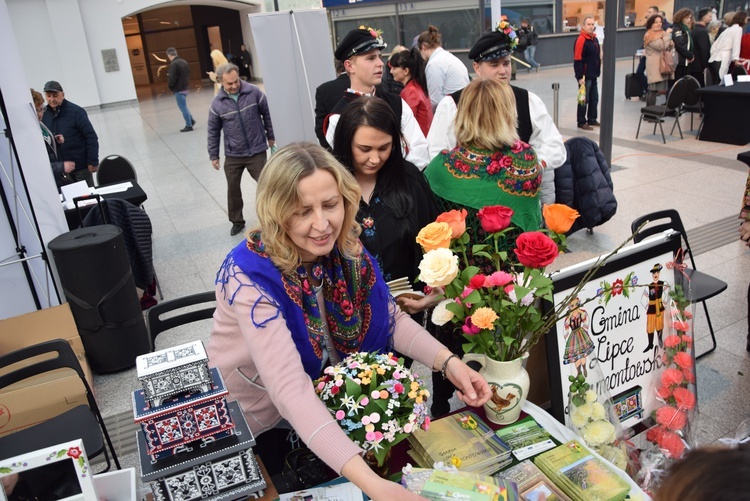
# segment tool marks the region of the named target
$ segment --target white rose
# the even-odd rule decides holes
[[[420,272],[420,280],[433,288],[447,285],[451,283],[458,273],[458,256],[454,255],[449,249],[443,248],[432,250],[424,254],[419,266]]]
[[[432,313],[431,319],[434,324],[440,326],[444,325],[450,321],[451,321],[454,316],[454,313],[447,309],[446,305],[455,301],[452,299],[445,299],[436,305]]]

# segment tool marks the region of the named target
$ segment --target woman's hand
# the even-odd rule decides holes
[[[456,356],[448,361],[445,370],[445,375],[457,389],[457,395],[460,400],[466,404],[473,407],[479,407],[488,401],[491,396],[491,393],[487,382],[480,374],[472,369]]]
[[[396,302],[405,313],[414,314],[425,310],[434,306],[443,299],[443,292],[441,288],[435,288],[427,295],[419,299],[415,299],[405,294],[400,295],[396,298]]]
[[[375,474],[359,455],[355,455],[345,464],[340,473],[357,486],[374,501],[390,501],[395,500],[424,501],[426,499],[409,491],[399,484],[380,477]]]

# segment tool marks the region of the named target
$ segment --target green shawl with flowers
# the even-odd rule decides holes
[[[523,231],[537,231],[541,225],[541,211],[539,203],[539,193],[541,185],[541,172],[535,152],[529,145],[521,141],[517,141],[514,145],[495,152],[469,147],[457,147],[450,151],[445,150],[435,157],[424,171],[432,190],[439,197],[458,205],[478,210],[486,206],[501,205],[509,207],[513,210],[512,223]]]

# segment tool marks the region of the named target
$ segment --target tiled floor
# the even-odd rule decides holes
[[[152,221],[155,264],[166,300],[212,289],[217,269],[228,251],[242,236],[230,237],[226,208],[226,184],[223,172],[212,169],[206,150],[206,117],[213,94],[210,86],[191,91],[187,104],[198,121],[193,132],[179,133],[184,124],[172,95],[156,89],[144,89],[137,104],[111,107],[88,113],[100,137],[100,155],[118,154],[127,157],[137,168],[139,182],[149,196],[145,206]],[[669,135],[666,145],[648,130],[636,141],[635,134],[642,102],[625,100],[623,89],[625,74],[631,71],[630,59],[618,61],[614,106],[615,123],[612,155],[613,179],[619,206],[615,217],[591,233],[580,231],[569,238],[570,253],[560,257],[554,265],[561,268],[613,249],[630,234],[630,222],[638,215],[660,209],[677,208],[689,232],[725,220],[737,215],[748,167],[736,160],[736,154],[749,148],[697,141],[694,132],[685,132],[685,139]],[[698,362],[699,405],[698,438],[701,443],[712,442],[734,429],[742,419],[750,418],[750,355],[744,350],[747,331],[746,291],[750,273],[750,252],[735,239],[722,237],[721,246],[698,255],[698,268],[728,282],[728,291],[708,301],[718,340],[718,350]],[[552,113],[552,83],[560,82],[560,130],[565,138],[581,134],[598,140],[598,132],[579,132],[575,122],[576,84],[570,67],[545,68],[537,74],[520,73],[516,84],[540,95]],[[131,411],[130,393],[139,385],[133,370],[95,377],[97,399],[107,417]],[[196,339],[208,339],[210,320],[158,338],[158,348]],[[247,226],[257,223],[254,213],[254,181],[246,175],[243,181]],[[706,324],[700,311],[696,325],[699,352],[706,348]],[[123,455],[123,465],[135,465],[134,455]],[[683,129],[689,129],[689,117],[682,118]],[[733,231],[731,222],[723,235]],[[123,440],[133,440],[130,431]]]

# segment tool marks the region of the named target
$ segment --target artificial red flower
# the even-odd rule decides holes
[[[681,338],[682,342],[684,342],[689,348],[692,344],[693,340],[689,335],[682,335]]]
[[[81,456],[82,452],[82,450],[78,447],[72,447],[68,449],[67,454],[70,457],[77,459]]]
[[[679,320],[675,320],[673,324],[675,329],[678,331],[682,332],[686,332],[689,330],[689,326],[688,322]]]
[[[670,335],[665,338],[663,342],[665,347],[668,348],[673,348],[679,345],[681,341],[681,340],[680,336],[672,335]]]
[[[462,330],[465,334],[470,335],[474,335],[478,334],[481,330],[481,329],[473,325],[472,321],[471,320],[471,316],[467,316],[465,322],[466,323],[462,326]]]
[[[393,389],[394,387],[394,391],[398,394],[402,394],[404,391],[404,386],[400,383],[395,383]]]
[[[670,387],[666,386],[661,386],[656,392],[656,396],[660,399],[664,401],[672,395],[672,391]]]
[[[683,429],[687,423],[687,414],[670,405],[665,405],[656,410],[656,421],[662,426],[670,430],[678,431]]]
[[[553,240],[543,233],[539,232],[525,232],[518,236],[516,240],[516,247],[514,250],[518,260],[523,266],[531,268],[543,268],[550,264],[555,260],[559,253],[558,246]]]
[[[692,312],[688,310],[684,310],[683,309],[682,314],[686,319],[691,319],[693,316]]]
[[[674,361],[680,368],[685,369],[690,369],[693,365],[693,360],[692,355],[686,352],[682,351],[674,354]]]
[[[660,426],[653,426],[647,430],[646,437],[648,441],[658,444],[660,440],[662,435],[667,431]]]
[[[513,210],[507,207],[499,205],[494,206],[487,206],[479,210],[477,214],[483,229],[488,233],[494,233],[499,232],[507,228],[510,224],[513,213]]]
[[[684,379],[687,383],[694,384],[695,382],[695,375],[692,369],[687,368],[682,370],[682,374],[684,378]]]
[[[661,435],[658,445],[671,457],[677,459],[681,458],[685,450],[685,445],[681,438],[677,434],[670,432],[666,432]]]
[[[513,280],[513,275],[503,271],[496,271],[487,278],[492,286],[503,287],[512,282]]]
[[[674,389],[673,395],[675,399],[677,405],[679,409],[684,410],[691,410],[695,407],[696,401],[696,397],[694,393],[686,388],[680,387]]]
[[[333,386],[330,391],[332,395],[335,395],[339,393],[340,391],[340,387],[338,386]]]
[[[663,386],[672,386],[677,385],[682,383],[684,378],[682,373],[679,369],[671,368],[666,368],[662,374],[661,379]]]
[[[475,290],[480,289],[484,286],[487,278],[484,274],[478,274],[470,279],[469,283],[469,287]]]

